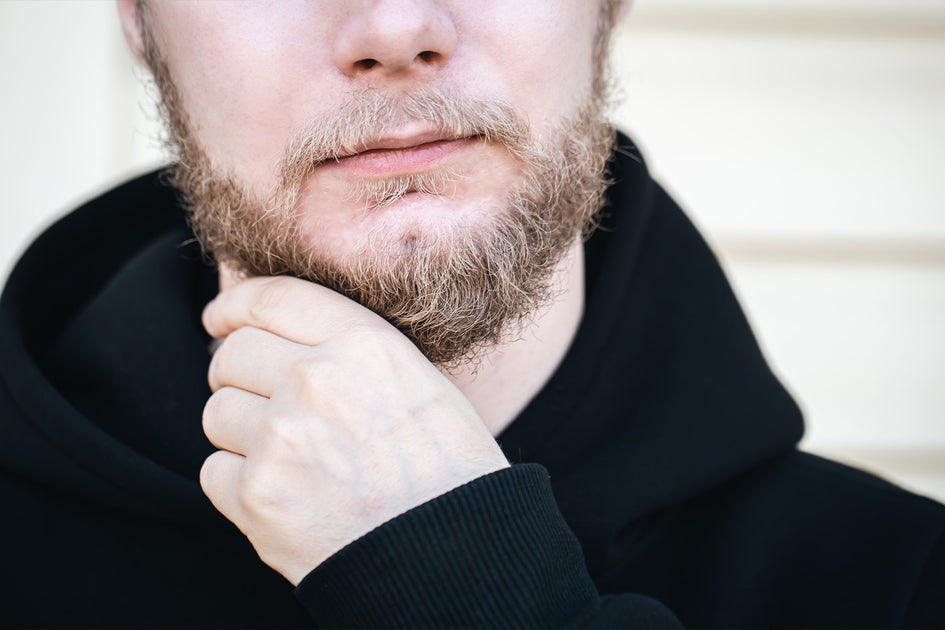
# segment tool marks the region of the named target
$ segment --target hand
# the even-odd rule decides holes
[[[204,311],[204,326],[213,337],[226,338],[213,357],[208,376],[213,393],[204,410],[204,431],[218,450],[207,459],[200,474],[201,486],[216,508],[249,538],[262,560],[295,584],[335,552],[391,518],[478,477],[509,465],[467,399],[396,329],[366,308],[324,287],[294,277],[252,278],[222,292]]]

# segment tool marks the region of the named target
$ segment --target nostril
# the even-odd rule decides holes
[[[355,62],[354,66],[356,70],[362,72],[370,70],[382,64],[378,60],[371,58],[364,58]],[[441,56],[435,51],[425,50],[416,55],[416,59],[423,63],[429,63],[434,62]]]

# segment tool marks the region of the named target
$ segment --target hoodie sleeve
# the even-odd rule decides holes
[[[641,595],[600,596],[587,571],[580,544],[562,518],[552,493],[548,473],[539,464],[518,465],[478,479],[403,514],[342,549],[310,573],[298,586],[295,593],[319,627],[681,627],[675,616],[657,600]]]

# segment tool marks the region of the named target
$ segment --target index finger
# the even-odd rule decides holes
[[[359,322],[368,323],[384,322],[381,318],[361,305],[330,289],[302,279],[286,276],[253,277],[223,291],[205,307],[202,317],[203,325],[212,337],[221,338],[242,327],[247,326],[263,329],[300,344],[319,345],[338,332]]]

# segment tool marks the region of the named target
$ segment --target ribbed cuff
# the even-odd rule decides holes
[[[574,625],[595,609],[600,598],[586,570],[580,545],[562,518],[552,493],[547,471],[537,464],[516,466],[486,475],[395,518],[339,551],[307,576],[296,589],[296,595],[320,627],[549,627]]]

